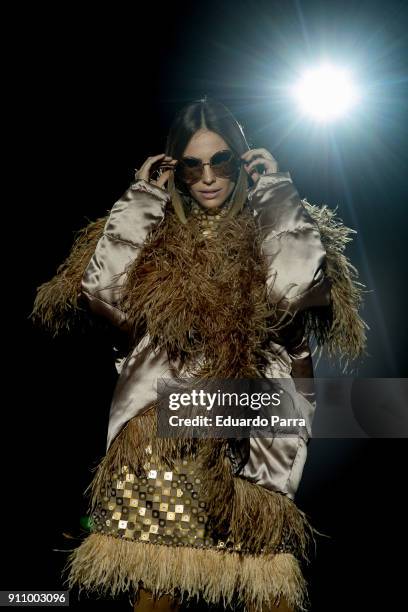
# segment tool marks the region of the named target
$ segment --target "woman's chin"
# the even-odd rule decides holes
[[[204,202],[200,202],[203,208],[204,207],[208,209],[213,209],[221,207],[223,203],[223,201],[212,201],[210,202],[206,201]]]

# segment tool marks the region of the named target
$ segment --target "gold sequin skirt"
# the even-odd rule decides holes
[[[131,540],[176,546],[208,547],[220,549],[225,548],[238,551],[243,550],[242,545],[219,537],[210,530],[207,503],[201,492],[201,481],[199,475],[201,465],[191,458],[174,460],[174,470],[168,471],[159,465],[153,456],[144,466],[144,470],[137,474],[126,466],[122,467],[121,473],[112,473],[112,478],[101,491],[101,499],[92,514],[91,531]]]
[[[282,595],[297,610],[307,610],[302,606],[307,594],[306,585],[298,559],[284,537],[273,551],[260,551],[256,554],[241,541],[231,540],[229,535],[213,530],[208,503],[203,491],[203,466],[195,454],[172,459],[172,469],[157,460],[150,447],[145,450],[142,468],[134,469],[125,464],[99,481],[98,494],[91,515],[91,532],[78,547],[71,552],[62,574],[69,572],[65,583],[70,590],[79,585],[79,592],[84,590],[112,597],[130,589],[135,594],[141,584],[156,595],[171,594],[188,600],[201,597],[207,604],[220,604],[240,610],[262,610],[262,606],[277,602]],[[249,495],[248,503],[260,504],[260,498]],[[260,511],[253,513],[260,520]],[[251,522],[256,532],[257,524]]]

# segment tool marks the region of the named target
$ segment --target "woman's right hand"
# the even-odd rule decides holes
[[[136,181],[141,179],[146,181],[163,189],[168,180],[172,171],[177,163],[177,160],[173,160],[170,156],[166,156],[165,153],[152,157],[148,157],[136,174]],[[159,174],[158,179],[151,179],[151,172],[158,172]],[[164,167],[170,168],[163,172]]]

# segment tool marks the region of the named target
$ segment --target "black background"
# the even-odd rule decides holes
[[[5,379],[3,446],[3,554],[2,589],[62,589],[59,576],[66,554],[53,551],[77,546],[77,541],[63,538],[62,531],[77,537],[83,532],[79,522],[87,509],[82,494],[90,479],[90,469],[104,454],[110,399],[116,379],[109,344],[98,336],[52,339],[28,321],[37,286],[50,279],[69,251],[74,232],[90,220],[105,214],[128,186],[134,171],[147,156],[163,152],[167,130],[174,113],[184,104],[205,94],[221,99],[235,113],[253,146],[270,149],[282,170],[289,170],[302,197],[337,208],[341,219],[359,232],[347,252],[371,293],[367,295],[363,316],[369,325],[369,357],[358,369],[361,377],[406,377],[406,304],[407,152],[408,14],[403,2],[218,2],[210,2],[87,6],[27,7],[9,21],[13,31],[8,60],[13,116],[4,117],[12,130],[12,147],[18,164],[13,194],[5,208],[11,217],[11,247],[6,251],[5,266],[17,283],[7,299],[6,331],[14,333],[6,349],[12,373]],[[407,448],[405,439],[339,440],[313,440],[296,502],[318,529],[332,537],[319,539],[318,556],[308,574],[311,581],[312,610],[355,610],[403,603],[402,567],[405,550],[406,512],[403,499]],[[327,130],[312,130],[306,122],[296,121],[296,113],[282,96],[280,85],[290,79],[300,62],[311,63],[322,53],[357,67],[368,93],[366,106],[353,118]],[[74,601],[71,606],[128,609],[126,597],[116,602]],[[320,363],[315,375],[341,375],[324,363]]]

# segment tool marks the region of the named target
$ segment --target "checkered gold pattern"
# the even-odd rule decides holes
[[[240,543],[235,543],[227,538],[221,539],[209,530],[208,523],[207,503],[201,492],[200,464],[191,459],[176,460],[173,471],[169,471],[160,466],[152,456],[144,465],[139,475],[124,465],[119,473],[112,473],[111,479],[101,491],[101,496],[91,518],[91,531],[129,540],[177,546],[186,546],[204,548],[226,549],[237,552],[251,552]],[[290,547],[283,541],[274,552],[290,552]],[[146,450],[147,455],[152,454],[149,446]]]
[[[159,466],[153,457],[144,465],[140,475],[130,471],[129,466],[123,466],[120,473],[113,473],[111,479],[101,491],[101,499],[92,515],[91,531],[107,534],[126,539],[178,546],[211,547],[241,550],[239,545],[234,547],[233,543],[214,538],[207,528],[208,519],[207,504],[201,493],[201,481],[198,473],[199,463],[186,459],[176,461],[173,471],[168,471]]]

